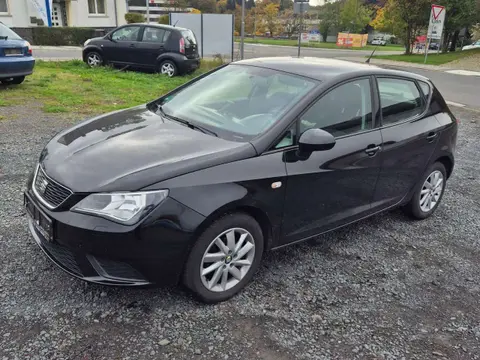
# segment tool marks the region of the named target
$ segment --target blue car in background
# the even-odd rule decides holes
[[[16,84],[21,84],[27,75],[31,75],[35,64],[35,60],[32,55],[32,49],[30,43],[24,40],[14,32],[2,23],[0,21],[0,83],[5,85]]]

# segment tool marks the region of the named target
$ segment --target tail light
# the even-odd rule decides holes
[[[182,36],[182,38],[180,38],[179,43],[179,49],[180,53],[185,54],[185,40]]]
[[[31,44],[27,41],[26,40],[25,45],[27,48],[27,53],[30,55],[34,54],[33,53]]]

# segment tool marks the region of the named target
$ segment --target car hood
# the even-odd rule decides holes
[[[169,120],[150,111],[145,105],[112,113],[83,122],[58,134],[47,144],[40,157],[40,161],[48,176],[76,192],[86,193],[104,191],[133,191],[179,175],[228,162],[255,156],[256,152],[251,144],[228,141],[190,128],[177,122]]]

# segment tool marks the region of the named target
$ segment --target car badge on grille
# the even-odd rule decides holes
[[[44,194],[48,185],[48,181],[46,179],[42,179],[40,183],[39,185],[38,183],[38,191],[42,194]]]

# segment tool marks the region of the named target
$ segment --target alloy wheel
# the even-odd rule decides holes
[[[100,66],[102,62],[102,60],[98,54],[94,53],[88,55],[87,60],[89,66],[94,67]]]
[[[435,170],[428,176],[423,185],[420,194],[420,207],[423,212],[428,212],[432,210],[438,202],[441,196],[443,189],[444,178],[443,174],[439,171]]]
[[[161,72],[162,74],[166,74],[170,77],[173,77],[175,73],[175,69],[173,64],[167,62],[167,63],[162,64],[161,68]]]
[[[237,285],[246,275],[249,271],[253,263],[255,255],[255,243],[251,233],[242,228],[233,228],[223,232],[212,241],[203,255],[200,267],[200,274],[203,285],[209,290],[213,292],[223,292]]]

